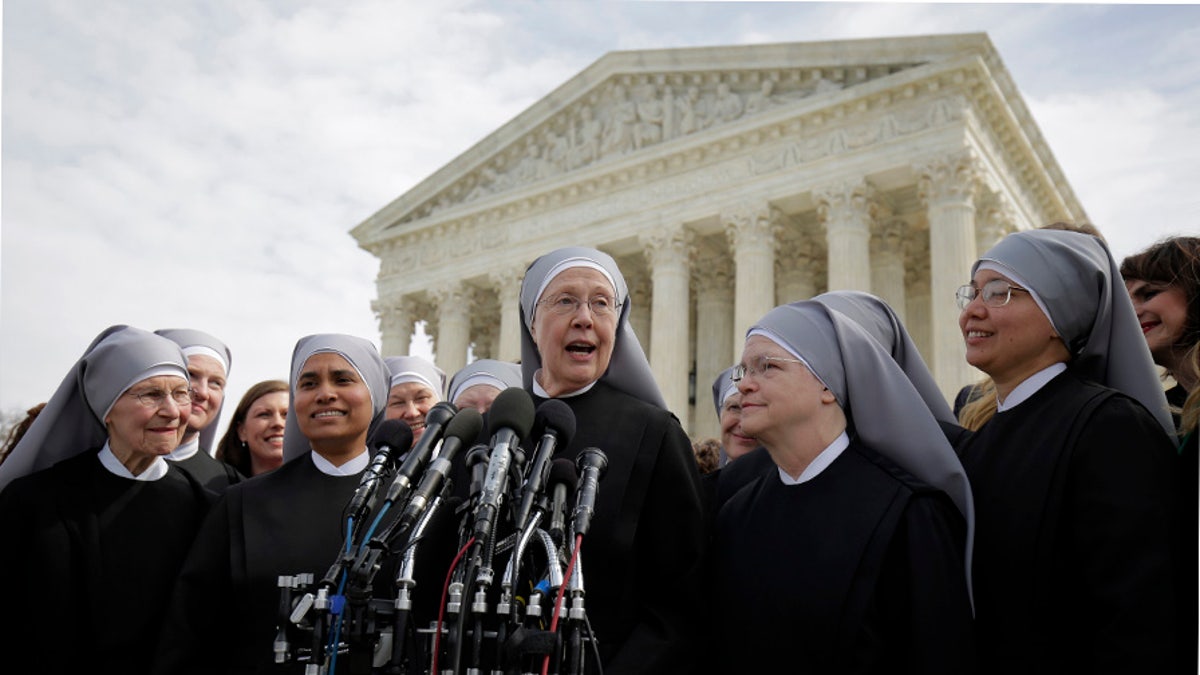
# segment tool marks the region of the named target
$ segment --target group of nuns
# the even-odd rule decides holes
[[[218,500],[206,484],[221,477],[162,460],[188,438],[189,405],[197,390],[181,342],[121,326],[97,337],[0,473],[0,576],[10,583],[0,636],[13,672],[57,672],[91,667],[127,673],[252,673],[272,669],[280,574],[323,573],[342,544],[344,509],[370,460],[368,438],[386,416],[404,419],[419,433],[423,414],[444,393],[461,407],[486,408],[487,402],[459,395],[477,386],[525,388],[536,403],[558,398],[576,415],[576,433],[555,455],[572,461],[584,448],[601,448],[609,458],[585,547],[589,614],[604,673],[776,672],[835,673],[1196,672],[1175,659],[1173,538],[1172,422],[1119,274],[1101,240],[1075,232],[1035,230],[1011,234],[981,257],[959,296],[968,361],[994,379],[1000,406],[993,420],[973,435],[960,428],[894,311],[866,293],[834,292],[772,309],[747,332],[740,361],[713,384],[718,413],[736,396],[738,459],[702,483],[686,432],[665,405],[632,327],[628,287],[613,258],[592,248],[562,248],[534,260],[521,283],[521,371],[483,363],[457,374],[446,391],[444,373],[411,357],[385,362],[370,341],[343,335],[312,335],[298,341],[292,357],[283,467],[227,486]]]

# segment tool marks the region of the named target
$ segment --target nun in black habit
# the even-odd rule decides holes
[[[612,257],[591,248],[572,247],[557,250],[535,260],[526,272],[521,289],[523,381],[537,404],[554,397],[569,405],[576,417],[576,433],[570,444],[557,450],[556,456],[574,460],[582,449],[593,446],[607,453],[608,467],[600,487],[590,533],[585,537],[581,549],[590,623],[599,639],[601,660],[606,673],[693,673],[700,646],[702,574],[705,557],[704,509],[699,474],[688,437],[663,401],[639,343],[628,322],[630,308],[627,285]]]
[[[178,344],[187,358],[193,387],[193,408],[188,430],[179,446],[167,459],[211,490],[219,494],[243,478],[231,465],[216,459],[213,455],[218,423],[223,406],[227,380],[231,364],[231,352],[225,344],[210,334],[194,329],[159,329],[156,333]]]
[[[972,270],[972,282],[958,291],[967,361],[987,373],[996,384],[997,413],[964,444],[961,455],[975,492],[978,520],[974,574],[981,661],[987,673],[1168,672],[1172,655],[1174,603],[1171,572],[1173,424],[1138,322],[1114,262],[1101,239],[1074,231],[1032,230],[1009,235],[981,257]]]
[[[320,580],[336,559],[345,539],[344,509],[354,493],[369,462],[367,436],[382,419],[389,383],[388,369],[370,341],[345,335],[323,334],[302,338],[296,345],[291,364],[290,400],[285,433],[284,464],[278,469],[231,486],[202,525],[177,584],[154,671],[161,673],[248,673],[271,668],[280,594],[277,583],[278,576],[311,573]]]
[[[5,579],[4,607],[0,614],[0,650],[5,673],[116,672],[137,674],[149,672],[155,638],[167,608],[172,583],[212,497],[196,482],[163,459],[179,443],[186,429],[190,398],[186,360],[175,342],[136,328],[116,326],[99,335],[65,379],[0,471],[0,578]]]
[[[449,381],[447,399],[458,408],[473,408],[482,414],[487,412],[495,398],[504,389],[522,386],[522,376],[520,364],[490,359],[479,359],[459,370]]]
[[[717,514],[714,551],[720,673],[773,672],[790,663],[804,673],[968,673],[976,671],[968,577],[972,507],[970,486],[952,448],[909,379],[878,342],[847,317],[809,300],[775,308],[749,330],[736,377],[742,397],[742,426],[763,444],[776,466],[735,494]]]

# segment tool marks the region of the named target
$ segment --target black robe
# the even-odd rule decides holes
[[[1162,428],[1138,402],[1110,389],[1082,381],[1066,370],[1013,409],[995,414],[964,446],[961,458],[972,484],[977,518],[973,575],[981,662],[987,672],[1024,674],[1080,672],[1097,673],[1168,672],[1173,653],[1172,510],[1175,489],[1171,474],[1174,449]]]
[[[176,586],[155,665],[155,673],[251,673],[273,667],[273,649],[280,598],[278,576],[311,573],[320,581],[333,564],[345,543],[343,511],[360,482],[360,475],[332,476],[320,472],[307,453],[288,462],[275,471],[232,485],[200,528]]]
[[[198,482],[209,490],[219,495],[223,494],[229,486],[244,479],[234,467],[211,456],[202,449],[198,449],[193,455],[183,460],[167,460],[172,464],[191,476]]]
[[[13,481],[0,495],[0,579],[4,579],[3,608],[0,617],[0,670],[12,673],[107,672],[136,674],[149,672],[157,635],[167,608],[173,582],[213,496],[172,466],[161,480],[139,481],[116,476],[103,467],[95,450],[58,462],[53,467]]]
[[[582,449],[595,446],[606,453],[609,465],[601,482],[591,529],[582,542],[581,555],[588,615],[599,640],[604,672],[609,675],[636,673],[693,673],[700,646],[698,637],[704,620],[700,612],[706,547],[704,503],[699,474],[688,437],[672,414],[598,382],[585,394],[560,399],[574,410],[577,426],[573,441],[554,456],[574,460]],[[545,401],[535,396],[535,405]]]
[[[781,673],[784,663],[802,673],[973,673],[976,667],[970,604],[966,587],[964,558],[965,522],[947,495],[921,483],[859,442],[854,441],[819,475],[801,485],[784,485],[774,467],[737,492],[718,513],[713,551],[716,592],[715,620],[718,673]]]

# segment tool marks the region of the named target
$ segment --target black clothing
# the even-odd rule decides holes
[[[621,392],[601,381],[585,394],[559,399],[571,407],[576,417],[576,433],[570,444],[554,454],[573,461],[582,449],[595,446],[606,453],[609,467],[600,483],[594,519],[581,547],[588,616],[599,640],[604,672],[609,675],[636,673],[693,673],[703,619],[700,615],[706,544],[704,503],[700,479],[690,441],[671,413]],[[528,448],[536,445],[537,439],[528,439]],[[545,401],[535,396],[535,405]]]
[[[716,624],[720,673],[777,673],[784,664],[792,663],[797,673],[972,673],[976,668],[970,605],[966,588],[964,559],[965,522],[948,496],[918,481],[872,450],[855,441],[823,471],[802,485],[785,485],[774,470],[762,474],[732,497],[718,514],[713,553],[717,588]]]
[[[172,464],[188,474],[207,489],[219,495],[223,494],[228,487],[244,479],[234,467],[211,456],[202,449],[186,459],[177,461],[173,460],[167,460]]]
[[[1197,533],[1200,529],[1200,464],[1198,460],[1198,434],[1194,429],[1189,436],[1176,439],[1178,444],[1175,474],[1180,504],[1175,510],[1177,570],[1176,577],[1179,615],[1176,621],[1180,649],[1179,672],[1193,674],[1197,672],[1197,655],[1200,648],[1200,613],[1197,600],[1200,595],[1197,574],[1200,564],[1197,542]],[[1166,392],[1168,403],[1175,408],[1182,408],[1189,393],[1181,386],[1177,385]],[[1181,427],[1181,414],[1172,412],[1177,430]]]
[[[158,481],[139,481],[114,475],[99,462],[98,451],[90,451],[62,461],[45,470],[14,480],[0,495],[0,578],[5,579],[4,609],[0,614],[0,650],[5,673],[107,672],[136,674],[149,672],[154,643],[165,615],[174,579],[213,496],[172,466]]]
[[[977,521],[973,575],[981,665],[989,673],[1101,673],[1168,672],[1172,658],[1175,603],[1172,579],[1172,446],[1157,421],[1137,402],[1111,389],[1083,381],[1066,370],[1013,409],[998,413],[965,444],[961,456],[973,486]]]

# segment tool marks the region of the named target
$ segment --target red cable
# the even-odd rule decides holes
[[[568,584],[574,569],[582,542],[583,534],[577,534],[574,549],[563,582],[560,586],[554,606],[554,611],[550,627],[551,634],[555,633],[564,596],[564,591]],[[547,675],[550,661],[551,655],[547,654],[544,658],[541,673],[541,675]]]
[[[453,573],[458,564],[465,553],[472,545],[476,541],[473,536],[460,550],[454,559],[448,571],[441,598],[435,636],[434,648],[432,658],[430,673],[436,675],[437,672],[438,656],[440,649],[440,643],[448,590]]]

